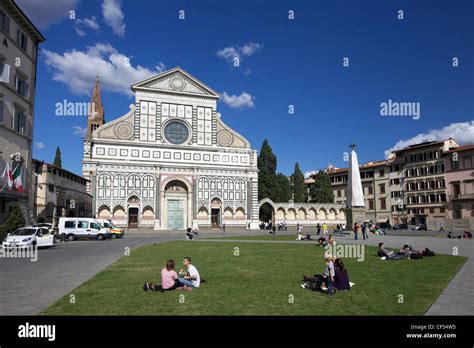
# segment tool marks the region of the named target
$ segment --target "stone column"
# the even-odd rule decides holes
[[[349,167],[347,192],[348,192],[346,204],[346,230],[352,230],[354,223],[356,222],[360,224],[365,221],[365,204],[357,156],[355,150],[356,144],[351,144],[351,153]]]
[[[253,176],[251,180],[252,194],[252,209],[250,213],[249,211],[250,217],[250,229],[259,229],[258,222],[259,217],[258,196],[258,178],[257,176]]]
[[[90,186],[91,188],[90,193],[92,197],[92,205],[91,209],[92,213],[92,217],[96,217],[97,209],[96,204],[97,206],[97,184],[96,173],[92,171],[91,170],[90,177],[90,181],[91,179]]]
[[[161,170],[160,166],[155,166],[155,207],[154,214],[155,212],[154,230],[159,230],[161,226],[161,212],[160,208],[161,208],[160,200],[162,196],[160,191],[161,187]]]

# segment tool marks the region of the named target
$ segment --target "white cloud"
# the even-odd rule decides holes
[[[75,125],[76,126],[73,126],[74,131],[74,135],[80,135],[81,137],[85,137],[87,133],[87,129],[88,128]]]
[[[217,56],[224,59],[230,63],[234,64],[236,57],[239,61],[239,66],[242,61],[244,56],[249,57],[259,52],[263,49],[263,45],[254,42],[250,42],[240,46],[229,46],[217,51]]]
[[[429,141],[438,141],[445,140],[452,137],[459,145],[474,143],[474,121],[467,121],[469,122],[452,123],[440,129],[431,130],[425,133],[421,133],[411,138],[399,141],[391,148],[385,151],[385,158],[393,151],[398,150],[411,145]]]
[[[247,108],[253,108],[255,105],[254,101],[255,99],[256,98],[245,92],[242,92],[239,96],[235,95],[229,95],[224,91],[223,93],[222,100],[225,104],[232,108],[236,108],[240,109]]]
[[[78,19],[75,22],[75,30],[78,35],[82,36],[86,35],[85,34],[84,28],[92,29],[96,31],[100,30],[99,29],[99,26],[94,15],[90,18]]]
[[[42,142],[35,142],[35,148],[37,149],[41,149],[45,148],[45,144]]]
[[[319,172],[317,171],[319,170],[315,170],[311,171],[307,171],[304,173],[304,177],[307,178],[309,178],[313,175]]]
[[[76,9],[79,0],[40,0],[42,1],[34,0],[16,0],[17,4],[33,23],[36,26],[41,29],[45,29],[50,25],[59,22],[64,19],[69,17],[69,12]]]
[[[247,56],[251,56],[260,51],[263,47],[264,46],[257,43],[251,42],[248,43],[241,47],[239,47],[239,51],[244,55]]]
[[[227,47],[223,49],[217,51],[217,56],[221,58],[223,58],[229,62],[234,62],[234,59],[237,58],[240,60],[241,58],[241,56],[237,49],[232,46],[231,47]]]
[[[125,32],[124,15],[121,8],[121,0],[104,0],[102,4],[102,14],[106,23],[111,27],[115,34],[121,37],[125,36]]]
[[[73,50],[65,52],[61,54],[44,49],[45,63],[53,71],[53,80],[66,84],[73,93],[89,95],[91,93],[96,76],[100,76],[101,89],[118,93],[129,96],[133,96],[130,86],[135,83],[146,79],[158,73],[162,72],[164,68],[164,64],[160,62],[155,68],[157,70],[150,70],[139,65],[133,66],[130,62],[130,58],[119,52],[109,44],[97,43],[93,46],[89,47],[84,51]]]

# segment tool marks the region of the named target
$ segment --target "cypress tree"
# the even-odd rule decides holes
[[[293,199],[295,203],[303,203],[307,201],[307,189],[306,185],[304,181],[304,177],[303,173],[302,173],[299,165],[296,161],[295,168],[293,175],[291,176],[292,182],[293,195]]]
[[[61,168],[62,167],[61,152],[59,147],[57,147],[53,164],[54,165],[59,168]]]
[[[313,175],[314,183],[310,186],[310,190],[309,194],[312,202],[323,203],[334,203],[334,193],[331,184],[329,175],[325,171],[321,170],[319,172]]]

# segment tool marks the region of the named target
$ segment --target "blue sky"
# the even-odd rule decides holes
[[[474,142],[474,1],[390,1],[315,1],[229,1],[73,0],[41,1],[17,0],[47,39],[39,56],[34,139],[34,158],[52,162],[56,146],[61,148],[64,168],[80,174],[82,154],[81,128],[86,126],[86,117],[59,117],[55,115],[55,104],[64,100],[82,102],[90,100],[95,76],[101,75],[102,94],[107,122],[126,113],[133,100],[128,86],[163,69],[180,66],[221,94],[225,91],[229,98],[217,104],[224,121],[247,138],[257,151],[266,137],[278,158],[278,171],[291,175],[296,160],[305,172],[326,167],[330,163],[339,167],[346,166],[343,155],[351,142],[356,142],[360,162],[385,158],[385,150],[421,141],[453,137],[461,144]],[[380,115],[380,103],[389,101],[420,103],[420,119],[410,117],[384,117]],[[240,67],[233,67],[222,52],[241,58]],[[458,57],[459,65],[453,68],[452,57]],[[288,19],[288,10],[294,10],[294,20]],[[349,58],[349,67],[343,67],[343,57]],[[290,103],[295,109],[293,116],[287,112]],[[75,19],[68,18],[70,9],[75,10]],[[184,10],[185,20],[179,19],[179,10]],[[398,19],[398,10],[403,10],[403,20]],[[122,67],[127,58],[130,64]]]

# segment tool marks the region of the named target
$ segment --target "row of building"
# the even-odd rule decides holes
[[[458,228],[474,229],[474,144],[463,146],[459,146],[453,138],[441,141],[431,141],[406,147],[390,153],[387,160],[371,161],[360,165],[360,171],[364,194],[367,219],[377,222],[385,222],[389,221],[392,225],[404,223],[411,225],[426,224],[429,229],[438,229],[442,226],[446,229]],[[348,173],[348,168],[337,168],[332,165],[325,169],[330,178],[335,198],[335,203],[345,203]],[[309,187],[314,181],[311,177],[304,180]]]
[[[87,179],[68,171],[32,158],[36,79],[39,44],[45,41],[44,37],[13,0],[0,0],[0,225],[4,223],[13,208],[19,205],[28,224],[39,220],[52,221],[54,216],[92,216],[91,196],[86,192]]]

